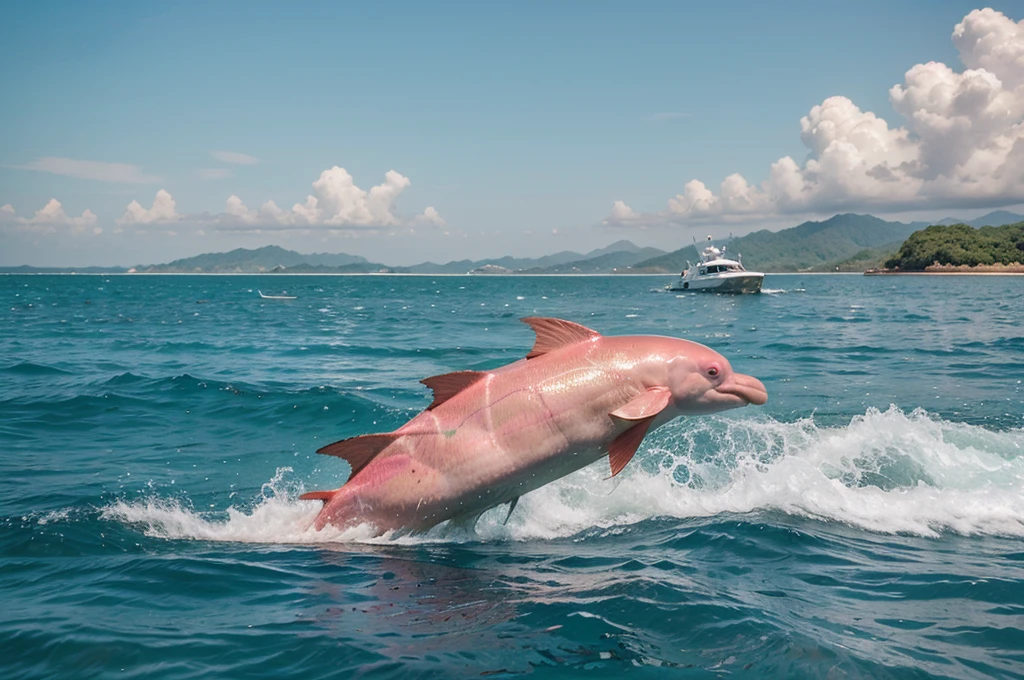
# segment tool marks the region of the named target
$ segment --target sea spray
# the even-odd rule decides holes
[[[812,416],[789,424],[766,418],[749,420],[720,417],[680,420],[657,431],[619,478],[608,479],[607,461],[601,461],[523,497],[506,527],[503,507],[486,512],[471,534],[443,526],[419,536],[402,536],[401,541],[527,540],[571,537],[592,527],[628,526],[652,518],[688,518],[775,511],[806,518],[840,522],[876,532],[937,536],[944,532],[1024,536],[1024,431],[992,432],[981,427],[941,420],[919,409],[908,414],[893,406],[885,411],[870,409],[844,426],[818,426]],[[179,500],[151,494],[132,500],[120,500],[104,508],[103,517],[141,528],[148,535],[162,538],[265,543],[310,543],[369,540],[370,528],[311,530],[319,504],[296,500],[305,488],[289,468],[280,468],[247,506],[229,508],[225,513],[198,513]],[[389,534],[382,542],[399,539]]]

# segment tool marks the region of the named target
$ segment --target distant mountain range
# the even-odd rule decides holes
[[[254,273],[284,271],[295,273],[318,272],[340,272],[357,273],[378,271],[385,266],[371,263],[362,257],[341,253],[336,254],[318,253],[305,255],[276,246],[267,246],[253,250],[240,248],[224,253],[208,253],[188,258],[179,259],[166,264],[135,266],[136,272],[155,273]]]
[[[657,248],[641,248],[625,239],[606,247],[583,254],[569,250],[538,258],[515,258],[510,256],[480,260],[462,260],[439,264],[429,262],[407,267],[401,267],[371,262],[362,257],[343,254],[321,254],[305,255],[275,246],[269,246],[253,250],[239,249],[224,253],[209,253],[164,264],[136,266],[134,271],[148,273],[373,273],[464,274],[476,270],[485,272],[508,270],[515,273],[548,274],[553,273],[613,273],[616,269],[629,267],[640,261],[665,254]]]
[[[862,260],[871,261],[898,250],[903,241],[913,232],[926,227],[927,223],[911,223],[891,222],[869,215],[841,214],[820,222],[809,221],[794,227],[776,232],[761,230],[728,242],[727,252],[743,257],[743,264],[750,270],[774,272],[817,271],[835,271],[841,262]],[[653,259],[637,263],[636,269],[655,271],[680,271],[687,266],[687,262],[696,262],[697,252],[693,245]]]
[[[152,273],[397,273],[442,274],[490,273],[545,274],[677,273],[698,258],[695,246],[689,245],[669,253],[656,248],[638,246],[627,240],[621,240],[606,247],[585,253],[565,251],[538,258],[516,258],[508,256],[493,259],[452,261],[445,264],[428,262],[406,267],[391,266],[344,253],[324,253],[302,254],[274,245],[251,250],[241,248],[222,253],[208,253],[163,264],[139,265],[130,270],[119,267],[48,268],[26,266],[0,268],[0,273],[114,273],[130,271]],[[824,271],[861,271],[878,266],[897,252],[904,241],[914,232],[929,226],[932,222],[891,222],[869,215],[841,214],[820,222],[809,221],[777,232],[763,230],[730,240],[719,238],[717,244],[727,243],[727,252],[741,256],[748,269],[770,272]],[[974,227],[1003,225],[1024,221],[1024,216],[1004,211],[997,211],[969,221],[946,218],[934,224],[966,223]]]
[[[820,222],[808,221],[794,227],[776,232],[762,230],[728,241],[728,252],[742,257],[744,265],[751,270],[772,272],[825,271],[861,271],[878,266],[897,251],[905,240],[914,232],[929,226],[930,222],[891,222],[869,215],[841,214]],[[633,271],[655,273],[679,272],[698,257],[696,248],[692,245],[633,265]],[[999,226],[1024,220],[1024,216],[1004,211],[997,211],[969,221],[947,218],[951,224],[966,223],[976,228],[982,226]]]
[[[985,226],[1002,226],[1019,222],[1024,220],[1024,216],[1004,210],[999,210],[987,214],[973,220],[965,221],[950,217],[945,218],[936,222],[927,224],[937,224],[946,226],[956,224],[967,224],[973,227],[978,228]]]

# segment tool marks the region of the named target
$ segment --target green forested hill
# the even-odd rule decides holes
[[[742,255],[744,264],[748,269],[772,272],[814,271],[833,271],[843,261],[866,262],[866,268],[897,249],[901,242],[924,223],[889,222],[870,215],[842,214],[820,222],[805,222],[795,227],[777,232],[761,230],[728,242],[728,254]],[[692,245],[666,255],[639,263],[634,268],[648,271],[677,272],[685,267],[687,261],[696,262],[697,252]]]
[[[977,229],[966,224],[944,225],[933,225],[911,234],[900,248],[898,254],[885,263],[886,268],[904,271],[923,271],[926,267],[935,263],[943,265],[965,265],[970,266],[1019,263],[1024,262],[1024,221],[997,227],[986,226]]]
[[[698,255],[696,248],[692,245],[640,262],[632,266],[632,271],[636,273],[679,273],[686,267],[688,262],[693,263],[697,261]]]
[[[842,214],[821,222],[806,222],[793,228],[776,232],[760,231],[735,240],[730,246],[729,251],[744,254],[744,264],[749,268],[762,271],[834,270],[837,263],[863,251],[887,245],[895,247],[924,223],[889,222],[870,215]]]

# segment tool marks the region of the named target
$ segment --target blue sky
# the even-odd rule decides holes
[[[621,238],[674,250],[696,233],[781,228],[841,210],[905,218],[967,216],[1024,202],[1024,178],[1007,177],[1024,114],[1024,86],[1013,79],[1024,63],[1024,2],[1006,3],[983,15],[964,2],[762,3],[605,2],[551,3],[10,3],[3,8],[0,128],[0,265],[126,264],[158,262],[202,252],[274,244],[302,251],[345,251],[392,264],[592,249]],[[941,88],[954,93],[952,103],[934,102]],[[965,79],[968,66],[992,75]],[[963,21],[960,44],[950,37]],[[889,88],[902,87],[898,103]]]

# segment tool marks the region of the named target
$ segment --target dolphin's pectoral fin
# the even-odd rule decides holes
[[[513,498],[509,505],[508,513],[502,525],[507,525],[514,510],[519,500],[519,496]]]
[[[402,435],[391,433],[363,435],[336,442],[321,448],[317,453],[341,457],[349,463],[352,469],[349,479],[350,480],[383,450]]]
[[[611,412],[611,415],[622,420],[635,421],[646,419],[658,414],[668,405],[671,395],[669,388],[662,386],[655,386],[648,389],[643,393],[615,411]]]
[[[474,371],[461,371],[424,378],[420,382],[433,390],[434,400],[426,409],[431,410],[442,404],[473,384],[486,377],[486,373]]]
[[[541,317],[527,317],[520,320],[531,326],[536,334],[535,343],[531,351],[527,354],[526,358],[531,359],[563,347],[595,339],[601,337],[599,333],[582,325],[560,319]]]
[[[653,416],[641,420],[617,437],[609,446],[609,459],[612,477],[616,476],[629,462],[634,456],[646,434],[653,420]]]
[[[631,427],[620,434],[609,446],[609,459],[612,477],[616,476],[632,459],[649,429],[654,417],[666,408],[671,398],[671,391],[666,386],[653,386],[609,415],[614,418],[633,423]]]
[[[336,492],[334,491],[314,491],[303,494],[298,498],[301,500],[318,500],[322,501],[326,504],[331,500]]]

